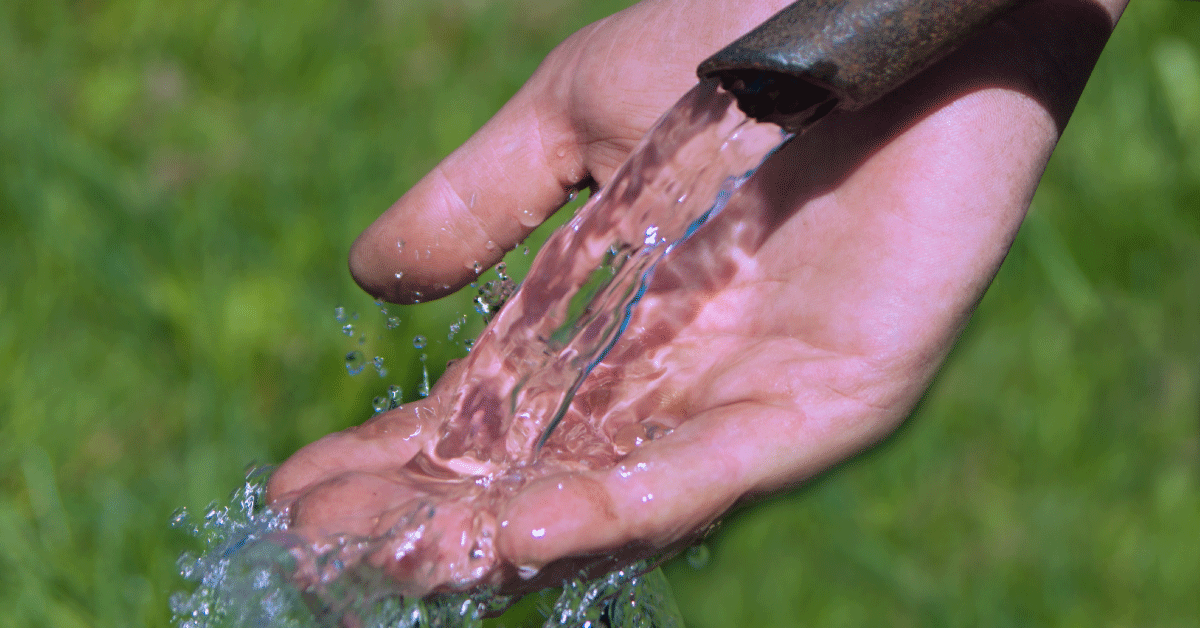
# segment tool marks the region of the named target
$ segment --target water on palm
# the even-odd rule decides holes
[[[290,513],[271,513],[262,503],[263,478],[251,479],[228,507],[212,509],[198,527],[180,514],[178,524],[191,527],[209,547],[205,555],[180,558],[184,576],[199,583],[194,593],[176,595],[172,604],[181,626],[278,625],[446,626],[475,625],[481,616],[510,603],[487,586],[512,567],[476,538],[490,533],[482,528],[438,530],[433,511],[449,504],[494,521],[499,504],[530,481],[557,472],[610,468],[642,443],[668,435],[673,426],[653,422],[635,412],[616,410],[611,398],[640,376],[636,372],[606,373],[605,403],[574,397],[618,343],[659,262],[724,207],[761,161],[789,137],[775,125],[747,119],[714,80],[697,85],[658,121],[603,190],[548,240],[533,262],[527,279],[488,324],[452,381],[438,382],[431,407],[442,423],[436,436],[392,479],[419,494],[385,534],[372,537],[342,535],[317,544],[290,531]],[[678,622],[660,573],[644,573],[645,565],[630,565],[598,579],[567,581],[545,624],[549,626],[582,625],[601,618],[610,625],[670,625]],[[427,540],[440,532],[463,537],[461,556],[434,555]],[[381,552],[393,558],[408,551],[390,567],[370,557]],[[317,574],[298,587],[293,585],[297,571]],[[412,584],[431,572],[439,574],[433,583]]]

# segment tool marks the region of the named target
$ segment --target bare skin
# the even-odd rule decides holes
[[[999,23],[895,93],[861,112],[836,114],[771,158],[741,203],[717,217],[665,263],[625,335],[577,395],[571,415],[624,425],[659,425],[674,428],[667,436],[645,442],[602,464],[560,456],[482,517],[432,487],[396,482],[393,473],[432,447],[442,418],[431,411],[465,376],[452,368],[429,399],[313,443],[285,462],[271,479],[270,500],[292,510],[294,531],[313,542],[341,532],[382,535],[415,497],[440,505],[434,524],[452,531],[485,529],[487,560],[468,570],[449,534],[422,569],[395,564],[395,551],[373,558],[418,593],[482,582],[534,587],[606,553],[650,554],[689,538],[741,500],[803,481],[888,435],[906,416],[938,368],[1009,250],[1055,142],[1125,1],[1049,0],[1032,3]],[[650,124],[695,82],[694,69],[701,60],[788,3],[782,0],[752,4],[727,0],[649,0],[581,30],[554,50],[522,90],[483,128],[389,209],[354,243],[350,271],[367,292],[397,303],[437,297],[472,281],[471,261],[493,264],[564,202],[567,191],[590,179],[603,186]],[[432,251],[418,260],[395,249],[402,238],[408,250]],[[522,585],[514,566],[541,573]]]

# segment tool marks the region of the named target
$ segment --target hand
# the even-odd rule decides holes
[[[518,567],[542,573],[527,586],[541,585],[614,551],[626,556],[654,553],[691,537],[740,500],[802,481],[882,438],[903,420],[937,369],[1009,249],[1055,142],[1124,2],[1050,0],[1033,3],[993,26],[895,93],[859,112],[834,115],[772,157],[736,203],[707,225],[660,266],[625,335],[577,394],[568,417],[581,424],[669,429],[668,435],[621,449],[604,465],[559,454],[530,480],[482,499],[476,483],[414,482],[405,470],[434,462],[440,404],[469,375],[462,366],[448,371],[428,399],[312,444],[287,461],[272,478],[270,500],[292,510],[293,530],[314,543],[341,532],[384,538],[364,556],[419,592],[480,582],[514,583]],[[398,303],[444,295],[473,280],[472,261],[493,264],[565,201],[567,191],[592,181],[603,187],[648,126],[692,84],[699,61],[787,4],[649,0],[579,31],[556,49],[519,93],[479,132],[415,186],[358,239],[351,254],[351,271],[366,291]],[[419,503],[433,506],[417,540],[388,532]],[[432,256],[418,260],[397,250],[398,241]]]

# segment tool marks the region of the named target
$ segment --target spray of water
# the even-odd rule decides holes
[[[175,624],[180,628],[255,627],[286,628],[478,628],[484,617],[504,610],[513,600],[486,588],[426,598],[398,596],[384,574],[360,564],[346,570],[330,565],[339,574],[321,587],[296,587],[297,555],[309,550],[286,534],[286,519],[266,508],[264,495],[270,467],[251,468],[242,487],[235,491],[226,505],[211,504],[199,521],[182,508],[172,515],[172,526],[190,535],[208,548],[204,554],[183,553],[177,562],[182,576],[196,585],[192,593],[178,592],[170,600]],[[675,628],[683,625],[663,574],[644,562],[617,569],[599,578],[589,579],[582,575],[565,582],[553,604],[543,610],[545,627]]]

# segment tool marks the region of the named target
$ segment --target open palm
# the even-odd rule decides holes
[[[582,566],[657,552],[691,537],[741,499],[795,483],[862,449],[894,429],[922,393],[996,271],[1020,225],[1041,172],[1120,7],[1065,0],[1034,3],[1000,22],[888,98],[860,112],[836,114],[774,155],[732,204],[663,262],[618,344],[585,381],[538,467],[507,491],[491,488],[484,508],[468,464],[448,461],[437,450],[443,404],[484,360],[450,369],[427,399],[310,445],[288,460],[271,479],[271,499],[292,512],[293,531],[318,544],[342,533],[382,539],[361,554],[416,592],[486,583],[541,585]],[[414,187],[361,236],[350,257],[353,275],[369,292],[400,303],[437,297],[474,280],[473,261],[491,264],[562,204],[569,190],[593,182],[602,187],[654,119],[695,82],[692,72],[699,61],[785,4],[744,10],[732,1],[650,1],[585,28],[555,50],[528,83],[485,127]],[[598,457],[581,444],[596,432],[610,455]],[[432,256],[413,259],[395,246],[398,241]],[[422,504],[422,526],[413,526],[414,504]],[[409,472],[418,467],[431,480],[416,483]]]

